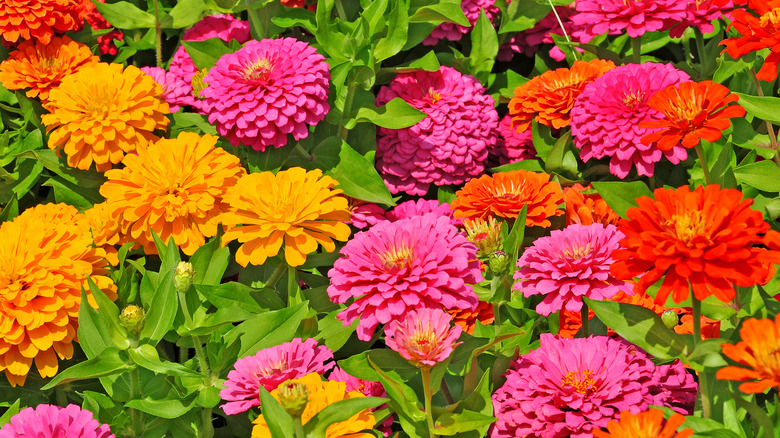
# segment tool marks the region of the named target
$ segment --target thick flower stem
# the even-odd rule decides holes
[[[198,361],[200,370],[203,377],[204,385],[208,386],[212,386],[211,377],[211,372],[207,357],[202,345],[200,338],[196,335],[190,335],[196,352],[196,357]],[[186,301],[185,291],[179,291],[178,294],[179,299],[185,319],[186,324],[191,328],[195,328],[194,323],[190,314]]]
[[[580,337],[587,337],[590,335],[589,326],[589,307],[583,302],[582,306],[581,311],[582,326],[580,332]]]
[[[641,64],[641,36],[639,37],[632,38],[632,60],[634,64]]]
[[[701,399],[701,404],[704,418],[709,418],[711,414],[711,403],[709,394],[710,386],[708,373],[701,371],[697,372],[699,379],[699,395]],[[701,301],[691,293],[692,297],[693,321],[693,340],[694,350],[701,340]]]
[[[695,37],[701,76],[704,77],[709,71],[710,59],[705,56],[705,48],[704,37],[700,29],[694,27]]]
[[[696,152],[702,167],[705,183],[708,186],[711,182],[707,161],[703,151],[700,142],[694,148]]]
[[[770,141],[771,146],[775,153],[773,158],[776,164],[780,167],[780,150],[778,147],[778,141],[774,131],[774,127],[770,121],[765,121],[767,131]],[[752,77],[754,84],[757,89],[757,93],[759,97],[764,97],[764,94],[762,88],[754,70],[751,66],[749,69],[750,76]]]
[[[436,436],[433,431],[434,431],[434,423],[432,415],[432,409],[431,407],[432,393],[430,371],[430,367],[423,367],[421,370],[421,375],[423,384],[424,396],[424,404],[430,438],[436,438]]]
[[[158,5],[158,0],[153,0],[154,13],[155,19],[156,45],[156,65],[158,68],[162,68],[162,45],[161,38],[162,34],[161,27],[161,23],[159,18]]]
[[[298,416],[293,419],[295,430],[295,437],[298,438],[306,438],[306,434],[305,434],[303,426],[301,417],[299,416]]]
[[[265,38],[265,32],[263,28],[257,15],[257,10],[253,9],[250,0],[244,0],[251,25],[251,27],[254,31],[258,40]]]

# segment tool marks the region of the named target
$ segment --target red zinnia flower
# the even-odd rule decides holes
[[[14,43],[21,39],[25,40],[33,39],[47,45],[53,35],[75,29],[79,24],[79,0],[3,0],[0,10],[0,42]]]
[[[726,46],[725,52],[735,59],[748,53],[766,48],[771,48],[771,52],[766,58],[762,67],[757,75],[758,80],[773,81],[777,78],[778,68],[780,61],[780,0],[771,0],[767,1],[751,1],[749,6],[758,13],[759,17],[755,16],[743,9],[736,9],[731,14],[732,21],[728,27],[736,30],[743,36],[724,40],[719,43]]]

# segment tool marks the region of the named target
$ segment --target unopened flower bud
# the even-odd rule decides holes
[[[120,314],[120,322],[130,333],[139,333],[143,327],[145,315],[144,309],[136,305],[130,304],[123,309]]]
[[[300,417],[308,403],[309,399],[309,393],[308,388],[298,380],[292,379],[281,383],[278,389],[279,401],[287,413],[294,417]]]
[[[487,220],[482,218],[468,219],[464,220],[463,224],[467,234],[467,238],[477,246],[477,257],[485,257],[495,251],[500,249],[502,241],[501,236],[501,224],[497,223],[495,217],[491,217]]]
[[[179,262],[174,271],[174,284],[177,292],[187,292],[191,286],[193,282],[194,274],[194,269],[192,263],[188,262]]]
[[[679,322],[679,318],[677,314],[672,310],[667,310],[662,313],[661,318],[664,324],[667,328],[672,329],[677,326]]]
[[[502,251],[494,251],[489,255],[488,262],[488,266],[494,275],[500,275],[506,272],[509,262],[509,258],[506,252]]]

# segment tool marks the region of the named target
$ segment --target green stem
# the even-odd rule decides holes
[[[295,149],[294,150],[303,158],[308,161],[314,161],[314,159],[310,153],[304,149],[302,145],[300,143],[296,143]]]
[[[143,436],[143,425],[138,416],[143,416],[142,412],[130,407],[129,412],[131,423],[131,428],[135,437],[139,437]],[[129,372],[130,384],[130,389],[129,400],[140,398],[141,394],[140,385],[138,375],[138,369],[136,368]]]
[[[700,142],[694,148],[701,164],[704,176],[705,184],[709,185],[711,182],[707,161],[703,151]]]
[[[252,29],[254,29],[258,40],[265,38],[265,32],[257,15],[256,10],[252,6],[250,0],[244,0],[251,25]]]
[[[337,10],[337,13],[339,17],[342,21],[348,21],[347,15],[342,2],[341,0],[335,0],[335,6]]]
[[[288,277],[287,291],[288,295],[288,306],[292,306],[303,302],[303,298],[299,283],[298,283],[296,267],[288,266],[288,271],[287,269]]]
[[[423,367],[421,370],[421,375],[423,384],[424,396],[424,404],[429,432],[430,438],[436,438],[436,435],[434,433],[434,423],[432,415],[432,409],[431,407],[432,393],[430,371],[430,367]]]
[[[162,50],[161,35],[162,37],[161,23],[159,19],[158,4],[158,0],[153,0],[155,20],[156,44],[156,65],[158,68],[162,68]]]
[[[283,259],[272,273],[270,279],[266,282],[265,286],[269,288],[274,288],[275,284],[279,280],[286,270],[287,265]]]
[[[348,129],[344,125],[349,119],[354,98],[356,83],[355,81],[350,81],[345,99],[344,107],[342,111],[342,118],[340,131],[339,135],[346,143],[348,136]]]
[[[641,36],[639,37],[632,38],[632,57],[633,63],[637,64],[641,64]]]
[[[702,411],[705,418],[709,418],[711,414],[710,385],[708,372],[698,371],[697,373],[699,377],[699,394],[701,398]],[[692,299],[693,327],[693,345],[695,350],[697,345],[701,342],[701,301],[693,295],[693,291],[691,291]]]
[[[555,7],[551,0],[548,0],[549,3],[561,29],[566,40],[569,45],[569,47],[575,60],[578,60],[578,55],[575,47],[571,45],[571,40],[569,36]]]
[[[499,334],[500,327],[501,323],[500,314],[501,303],[499,302],[494,302],[493,304],[494,318],[495,336],[497,337]]]
[[[704,77],[709,70],[709,59],[705,55],[705,48],[704,37],[702,33],[698,28],[694,27],[695,36],[698,55],[698,59],[701,70],[700,71],[701,76]]]
[[[765,120],[765,122],[771,146],[775,153],[774,160],[779,167],[780,165],[780,149],[778,149],[778,141],[776,136],[774,130],[773,126],[771,122]],[[763,89],[762,88],[754,70],[751,66],[749,69],[750,76],[752,77],[754,84],[757,89],[757,93],[759,97],[764,97]]]
[[[587,305],[583,302],[581,310],[581,314],[582,324],[580,332],[580,337],[586,337],[590,335],[589,326],[589,309]]]
[[[203,348],[203,344],[198,335],[190,335],[196,352],[196,357],[198,361],[200,370],[203,377],[204,385],[211,386],[211,372],[207,356]],[[190,314],[186,300],[185,291],[179,291],[178,295],[187,326],[194,330],[194,323]]]
[[[298,416],[293,419],[295,431],[295,437],[298,438],[306,438],[306,435],[303,426],[302,421],[300,416]]]
[[[214,436],[214,431],[212,419],[212,408],[203,408],[201,412],[201,416],[202,426],[199,431],[198,438],[210,438]]]

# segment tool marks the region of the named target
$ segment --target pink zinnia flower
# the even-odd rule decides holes
[[[308,127],[319,123],[330,109],[327,101],[330,76],[329,67],[323,56],[307,43],[293,38],[251,40],[240,50],[221,57],[205,78],[208,87],[201,92],[209,109],[209,123],[216,123],[217,131],[235,146],[243,144],[261,152],[271,145],[278,148],[287,144],[289,133],[297,140],[307,137],[309,133]]]
[[[593,158],[611,157],[609,166],[611,173],[624,179],[635,164],[639,175],[653,176],[655,164],[664,156],[675,164],[687,158],[687,150],[679,145],[662,152],[655,144],[645,145],[641,143],[640,139],[650,131],[646,128],[640,128],[639,123],[646,121],[664,119],[663,114],[649,107],[647,102],[654,93],[672,84],[677,84],[690,80],[688,75],[668,64],[644,63],[639,65],[630,64],[614,68],[586,86],[581,95],[576,99],[571,114],[571,123],[574,145],[581,149],[581,158],[586,162]]]
[[[95,419],[90,411],[81,409],[78,405],[70,404],[65,408],[47,404],[41,404],[34,408],[30,407],[23,409],[15,415],[11,417],[9,422],[0,429],[0,438],[34,437],[39,438],[115,438],[106,424],[101,424]]]
[[[478,299],[471,285],[483,280],[476,255],[476,247],[452,225],[449,218],[431,213],[394,222],[383,221],[366,231],[357,233],[341,250],[342,257],[338,259],[328,274],[332,282],[327,291],[331,300],[336,303],[343,303],[355,299],[337,316],[346,325],[359,318],[357,337],[362,340],[370,340],[377,325],[403,319],[409,311],[422,308],[453,309],[475,309]]]
[[[486,94],[483,86],[471,76],[463,75],[451,67],[443,67],[437,72],[420,71],[398,75],[388,85],[381,88],[376,101],[376,105],[383,105],[398,96],[428,116],[413,126],[402,129],[378,128],[376,159],[377,167],[392,193],[405,192],[414,195],[424,195],[431,184],[440,185],[460,184],[483,172],[488,151],[496,142],[496,129],[498,118],[493,98]]]
[[[686,5],[684,1],[674,0],[577,0],[575,5],[578,13],[571,18],[577,28],[573,34],[583,42],[589,42],[592,38],[607,33],[613,34],[621,32],[624,28],[631,38],[639,37],[647,32],[666,30],[686,17]]]
[[[649,404],[660,406],[668,406],[673,410],[684,415],[693,415],[696,400],[698,392],[698,387],[691,373],[690,374],[680,360],[678,359],[669,364],[655,366],[654,379],[657,384],[650,387],[650,394],[653,399]]]
[[[576,312],[582,308],[583,297],[599,300],[609,299],[621,291],[631,294],[632,288],[630,283],[613,278],[609,273],[613,260],[611,256],[612,251],[620,247],[619,242],[625,236],[613,225],[605,226],[599,223],[589,225],[572,224],[562,230],[553,230],[551,235],[537,239],[531,247],[525,250],[517,263],[518,269],[514,275],[516,282],[513,289],[523,292],[526,297],[538,294],[545,295],[544,300],[537,305],[536,310],[540,315],[549,315],[564,308],[569,311]]]
[[[186,88],[181,86],[181,82],[175,74],[171,72],[167,72],[163,69],[158,67],[142,67],[141,70],[151,76],[156,82],[162,86],[163,90],[162,98],[169,104],[170,112],[174,113],[181,109],[180,103],[193,99],[193,96],[188,92]]]
[[[682,37],[684,31],[689,27],[697,28],[703,33],[708,33],[713,32],[714,28],[712,22],[723,17],[723,14],[734,8],[734,3],[730,0],[688,0],[685,2],[686,10],[686,18],[672,27],[669,31],[671,37],[676,38]]]
[[[450,218],[453,225],[460,226],[462,220],[453,218],[453,211],[448,203],[440,203],[436,200],[427,200],[421,199],[406,201],[399,204],[385,214],[387,219],[392,222],[417,216],[421,216],[429,213],[433,213],[437,216],[444,216]]]
[[[575,28],[571,18],[576,12],[573,4],[565,6],[556,6],[555,10],[558,15],[551,11],[532,28],[520,32],[515,35],[507,42],[501,45],[497,57],[499,61],[510,61],[515,53],[519,53],[529,57],[535,55],[542,44],[555,44],[552,35],[564,36],[564,31],[560,28],[562,23],[567,35],[575,42],[582,42],[572,36]],[[549,50],[550,57],[558,61],[563,61],[567,54],[556,45]],[[582,53],[584,49],[576,48],[578,52]]]
[[[500,120],[498,127],[499,136],[495,146],[490,152],[488,161],[496,165],[501,165],[536,158],[536,151],[533,144],[532,131],[530,128],[523,131],[519,131],[511,127],[511,117],[508,115]]]
[[[497,15],[500,10],[495,5],[495,0],[461,0],[461,7],[471,26],[467,27],[448,22],[439,24],[423,42],[424,45],[435,45],[439,40],[446,39],[452,41],[459,41],[464,34],[468,33],[477,21],[480,15],[480,11],[484,9],[487,17],[491,21]]]
[[[492,427],[491,438],[518,437],[591,437],[594,429],[603,427],[625,410],[636,413],[646,410],[649,405],[657,403],[670,406],[659,394],[664,391],[657,368],[644,352],[608,337],[560,338],[544,332],[539,348],[517,359],[506,373],[506,383],[493,394],[494,413],[498,420]]]
[[[262,386],[269,391],[277,388],[279,384],[287,380],[302,377],[310,373],[324,373],[330,370],[334,366],[333,362],[324,363],[333,360],[333,354],[329,348],[319,345],[315,339],[311,338],[302,341],[299,337],[289,342],[261,350],[255,355],[242,358],[235,362],[234,369],[229,372],[225,384],[226,388],[220,392],[220,397],[229,402],[222,406],[225,413],[231,415],[243,412],[254,406],[260,406],[259,393],[259,387]]]
[[[350,221],[351,225],[359,229],[364,229],[374,225],[381,221],[386,220],[385,216],[386,212],[383,208],[376,204],[368,203],[364,201],[353,198],[348,198],[349,204],[349,210],[351,214]]]
[[[440,309],[421,308],[408,313],[404,319],[393,321],[385,327],[385,342],[388,347],[397,352],[405,359],[418,367],[432,367],[448,358],[456,346],[461,344],[457,342],[463,329],[459,326],[451,324],[452,318],[448,313]]]

